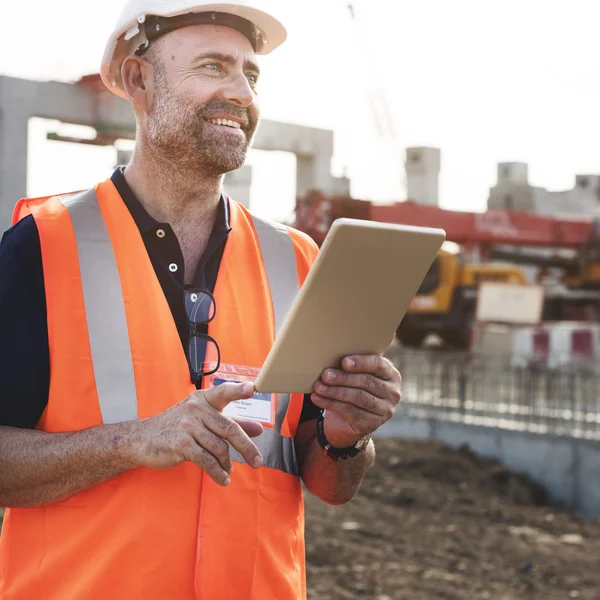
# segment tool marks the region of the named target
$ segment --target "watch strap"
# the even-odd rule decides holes
[[[366,443],[359,447],[357,447],[362,439],[357,441],[355,445],[343,448],[339,448],[332,445],[328,440],[325,434],[324,427],[324,413],[321,411],[317,421],[317,439],[321,447],[326,455],[333,460],[345,459],[354,457],[367,447]]]

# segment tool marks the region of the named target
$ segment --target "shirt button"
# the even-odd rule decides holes
[[[171,263],[169,266],[169,270],[174,273],[175,272],[178,270],[178,266],[174,263]]]
[[[157,237],[162,238],[166,237],[164,236],[166,235],[164,230],[162,229],[158,229],[156,232]]]

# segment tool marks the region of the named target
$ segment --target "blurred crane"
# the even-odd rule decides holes
[[[370,108],[377,128],[378,134],[383,138],[387,138],[397,142],[397,134],[386,97],[386,92],[378,74],[377,61],[371,50],[367,36],[362,25],[362,20],[353,4],[350,3],[346,6],[355,30],[357,39],[367,61],[367,72],[371,80],[366,90]]]
[[[388,100],[388,96],[379,67],[381,63],[374,52],[364,25],[365,21],[355,3],[346,3],[346,9],[350,18],[359,50],[364,58],[366,65],[365,71],[366,75],[365,88],[369,109],[373,119],[377,136],[381,143],[381,152],[390,153],[395,157],[393,165],[397,165],[396,180],[403,194],[407,191],[406,174],[400,165],[405,161],[405,148],[399,139]]]

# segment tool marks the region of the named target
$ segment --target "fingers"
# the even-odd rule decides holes
[[[357,419],[369,419],[371,415],[382,421],[388,420],[393,416],[395,409],[401,398],[400,386],[401,380],[400,374],[388,360],[376,355],[369,356],[353,356],[347,357],[342,361],[343,370],[329,369],[324,371],[321,379],[315,383],[314,388],[313,402],[321,408],[342,414],[351,422]]]
[[[229,447],[228,443],[224,440],[206,429],[201,437],[201,440],[196,440],[201,447],[217,460],[220,467],[226,474],[231,474],[232,468]]]
[[[400,376],[397,372],[397,381],[393,380],[388,381],[367,373],[349,373],[345,371],[328,369],[322,374],[322,379],[315,384],[315,391],[322,395],[331,396],[338,399],[356,403],[361,401],[362,397],[352,395],[350,391],[342,388],[353,388],[366,391],[375,398],[395,406],[401,401]],[[367,410],[381,414],[386,414],[380,402],[373,405],[373,409],[363,406]],[[373,404],[368,396],[363,399],[368,404]]]
[[[245,433],[251,438],[259,436],[263,430],[263,426],[258,422],[247,419],[242,418],[232,417],[232,421],[233,420],[238,423]]]
[[[230,455],[229,443],[237,449],[247,463],[256,468],[262,466],[262,457],[255,446],[239,424],[216,411],[211,415],[204,418],[202,422],[197,419],[183,420],[182,427],[189,435],[181,441],[181,450],[185,458],[204,470],[217,484],[226,486],[230,484],[229,477],[233,470]],[[260,424],[255,424],[261,429]]]
[[[254,386],[251,382],[241,383],[237,383],[227,382],[207,390],[202,390],[202,395],[210,405],[218,411],[222,411],[230,402],[242,399],[250,398],[254,393]]]
[[[335,402],[331,407],[325,409],[337,412],[338,404],[343,404],[350,405],[359,410],[381,417],[385,417],[389,418],[393,409],[389,400],[380,398],[374,395],[365,389],[361,389],[360,387],[330,386],[324,384],[319,380],[314,387],[316,394],[326,400]]]
[[[231,472],[231,465],[229,470],[224,469],[217,459],[203,447],[191,442],[190,446],[186,451],[186,456],[189,461],[192,462],[201,469],[218,484],[227,487],[230,483],[229,473]]]
[[[251,397],[254,392],[254,387],[252,383],[239,384],[231,383],[226,383],[210,389],[196,392],[186,400],[186,407],[193,416],[186,429],[196,441],[198,446],[205,450],[215,458],[221,469],[227,473],[232,472],[229,443],[237,451],[250,466],[257,468],[263,464],[263,459],[256,445],[251,441],[250,437],[257,437],[262,431],[262,424],[245,419],[233,419],[222,414],[221,409],[232,401]]]
[[[242,384],[226,383],[209,390],[194,392],[184,400],[160,414],[139,421],[139,429],[133,448],[134,459],[139,466],[156,469],[172,468],[186,461],[192,462],[202,469],[219,485],[229,485],[229,475],[232,471],[231,450],[230,445],[234,447],[248,464],[257,469],[264,463],[261,454],[250,438],[260,435],[262,428],[261,424],[242,419],[236,421],[222,414],[221,410],[231,401],[252,397],[255,386],[251,383]]]
[[[255,444],[251,440],[240,424],[230,418],[225,416],[218,412],[208,413],[204,418],[203,422],[210,431],[230,443],[232,447],[236,449],[243,458],[247,464],[255,468],[260,467],[263,462],[263,458]]]
[[[351,373],[364,373],[373,375],[378,378],[388,381],[393,381],[400,382],[400,375],[390,361],[378,355],[355,355],[353,356],[345,357],[342,362],[342,366],[345,371]]]
[[[181,441],[184,452],[191,449],[188,443],[190,437],[193,440],[194,444],[200,447],[214,457],[222,470],[227,474],[231,473],[232,469],[228,443],[210,431],[202,421],[190,414],[183,418],[180,423],[180,429],[188,435]]]
[[[341,386],[366,390],[374,396],[381,399],[387,398],[392,392],[393,387],[391,383],[368,373],[349,373],[345,371],[331,369],[327,369],[323,374],[321,380],[321,384],[327,386]],[[325,390],[316,390],[320,392]]]

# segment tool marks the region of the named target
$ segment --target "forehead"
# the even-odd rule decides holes
[[[240,32],[232,28],[220,25],[209,25],[204,24],[185,27],[174,31],[162,37],[162,50],[168,52],[182,60],[191,59],[200,53],[215,52],[234,55],[243,61],[249,59],[256,60],[255,53],[249,40]]]

